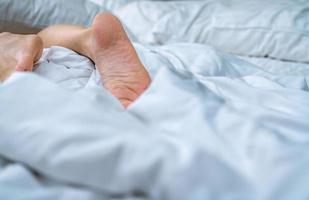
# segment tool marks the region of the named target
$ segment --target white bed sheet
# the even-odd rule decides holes
[[[16,74],[7,82],[0,86],[0,154],[4,159],[0,159],[0,199],[11,200],[57,199],[62,200],[71,199],[86,200],[109,199],[113,200],[172,199],[178,200],[239,199],[306,199],[309,195],[307,188],[309,181],[309,143],[309,102],[308,87],[309,65],[304,63],[288,62],[270,59],[228,55],[217,51],[205,45],[191,44],[174,44],[158,47],[136,44],[140,58],[150,73],[153,81],[149,89],[126,111],[120,105],[101,85],[99,75],[90,60],[60,46],[45,50],[35,73],[46,78],[41,78],[32,74]],[[155,20],[171,12],[171,8],[157,2],[154,7],[136,3],[124,8],[120,8],[131,0],[113,1],[93,1],[110,10],[123,19],[124,24],[132,28],[129,33],[134,41],[152,42],[158,39],[154,27],[165,27],[164,20],[160,23]],[[186,2],[182,8],[187,9],[193,2]],[[148,13],[147,17],[136,19],[144,13]]]
[[[56,47],[46,51],[35,72],[51,80],[47,80],[31,74],[15,74],[11,79],[0,86],[0,112],[6,115],[0,115],[0,155],[23,164],[4,165],[0,173],[0,194],[3,199],[26,199],[20,196],[20,191],[30,199],[67,199],[70,194],[75,198],[81,194],[80,199],[175,199],[179,200],[236,199],[305,199],[309,194],[306,186],[309,182],[308,159],[309,146],[308,123],[309,111],[308,74],[275,74],[267,72],[263,69],[233,56],[218,52],[204,45],[190,44],[177,44],[160,47],[149,47],[136,44],[140,58],[150,73],[153,80],[149,89],[126,111],[120,105],[117,100],[101,87],[98,75],[89,60],[67,49]],[[41,176],[36,176],[30,169],[35,169]]]

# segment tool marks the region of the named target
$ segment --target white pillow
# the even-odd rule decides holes
[[[140,2],[133,4],[119,10],[119,15],[133,33],[137,35],[141,42],[150,43],[161,44],[173,42],[194,42],[208,44],[224,51],[241,55],[264,57],[270,57],[278,59],[302,62],[309,62],[309,4],[307,0],[204,0],[206,1],[184,2]],[[135,15],[136,21],[133,17],[129,18],[127,14],[122,13],[129,13]]]
[[[49,25],[53,24],[66,23],[86,26],[90,25],[92,20],[97,13],[101,10],[101,7],[89,1],[83,0],[66,1],[64,0],[0,0],[0,32],[6,31],[10,32],[19,33],[36,33],[41,29]]]

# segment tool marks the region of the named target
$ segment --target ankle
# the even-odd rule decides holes
[[[91,42],[92,44],[92,32],[91,28],[86,28],[88,29],[83,30],[81,34],[80,41],[80,48],[79,46],[80,52],[79,50],[80,54],[81,54],[88,57],[88,58],[93,60],[94,59],[92,49]]]

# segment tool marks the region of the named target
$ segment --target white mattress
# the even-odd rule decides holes
[[[112,199],[141,200],[139,199],[180,200],[234,199],[238,200],[265,199],[274,200],[306,199],[309,195],[307,187],[309,180],[308,160],[309,124],[309,96],[308,92],[309,64],[302,62],[289,62],[276,59],[243,56],[227,54],[204,44],[191,44],[179,43],[157,46],[135,43],[140,59],[151,75],[152,83],[145,93],[127,110],[123,109],[118,101],[101,86],[100,77],[92,63],[88,59],[62,47],[53,47],[45,50],[42,58],[37,65],[34,73],[16,73],[6,82],[0,85],[0,114],[0,135],[0,199],[10,200],[27,199],[65,200],[70,199],[85,200]],[[141,29],[134,29],[132,33],[142,33],[152,22],[140,24]],[[116,14],[127,17],[126,9],[119,9]],[[150,14],[151,17],[158,17],[163,8]],[[135,39],[150,39],[145,36]],[[128,18],[126,25],[130,25]]]

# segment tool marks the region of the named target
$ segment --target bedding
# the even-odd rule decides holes
[[[22,33],[36,33],[40,30],[45,27],[53,24],[66,23],[79,25],[88,26],[97,13],[106,9],[97,5],[90,1],[84,0],[65,1],[59,0],[14,0],[0,0],[0,32],[7,31],[5,32]]]
[[[138,42],[134,45],[142,62],[151,75],[152,83],[145,93],[125,111],[119,102],[102,87],[99,74],[90,60],[68,49],[56,46],[45,50],[33,73],[16,73],[0,87],[0,199],[11,200],[59,199],[96,200],[102,199],[117,200],[171,199],[184,200],[232,199],[239,200],[307,199],[309,195],[307,187],[309,180],[309,139],[308,132],[309,102],[308,90],[309,66],[305,51],[298,54],[304,47],[299,43],[288,44],[279,39],[275,45],[266,43],[271,50],[266,58],[264,51],[249,49],[250,45],[258,46],[262,43],[255,36],[232,49],[226,49],[238,39],[248,39],[237,33],[235,41],[231,39],[229,33],[222,32],[216,43],[208,37],[199,37],[198,30],[212,31],[204,21],[206,5],[215,6],[218,10],[208,10],[210,15],[220,16],[220,11],[235,6],[231,1],[204,1],[196,2],[166,2],[96,1],[101,7],[86,0],[71,7],[72,2],[63,3],[63,7],[49,12],[53,17],[38,19],[47,13],[39,8],[37,17],[29,28],[37,27],[39,20],[45,24],[75,19],[76,24],[89,24],[91,17],[101,10],[112,10],[126,25],[131,39]],[[281,1],[292,7],[283,7],[275,0],[253,21],[258,22],[261,16],[271,15],[262,20],[267,30],[277,28],[273,22],[288,19],[291,23],[284,24],[295,33],[299,30],[307,31],[306,9],[306,1]],[[241,22],[241,16],[250,14],[246,8],[254,0],[243,3],[236,18],[230,18],[229,25]],[[13,0],[10,9],[22,8]],[[69,6],[74,15],[64,15]],[[225,45],[221,40],[224,34],[229,40]],[[59,1],[48,1],[53,8]],[[73,11],[78,7],[85,16]],[[299,18],[295,19],[293,14],[300,13]],[[184,34],[183,29],[187,29],[188,34]],[[232,9],[226,14],[233,14]],[[250,29],[250,34],[257,33]],[[180,43],[184,41],[197,43]],[[19,2],[27,8],[31,7]],[[269,21],[277,13],[273,21]]]
[[[308,75],[278,75],[267,72],[257,66],[236,57],[219,52],[208,46],[195,44],[177,44],[160,47],[152,47],[136,44],[139,55],[151,75],[153,81],[150,87],[126,112],[114,97],[101,87],[98,75],[91,63],[85,58],[58,46],[45,51],[36,72],[50,80],[44,79],[32,74],[16,74],[0,86],[0,112],[6,115],[0,115],[1,138],[0,147],[0,154],[13,161],[25,164],[7,167],[22,171],[12,178],[12,188],[20,189],[18,176],[26,176],[37,184],[25,192],[35,197],[38,193],[32,193],[37,186],[42,189],[41,182],[25,166],[29,166],[51,182],[60,186],[56,189],[64,193],[77,190],[76,188],[65,188],[71,185],[82,189],[88,199],[87,194],[100,194],[110,198],[119,195],[123,198],[176,199],[257,199],[290,199],[295,196],[303,199],[308,196],[308,189],[300,187],[309,181],[307,166],[308,162],[308,118],[309,114],[308,93]],[[15,197],[13,193],[5,192],[1,194],[8,199]],[[53,74],[61,68],[68,73]]]
[[[192,42],[206,44],[213,46],[223,51],[245,56],[266,57],[270,57],[275,59],[286,60],[301,62],[309,62],[309,51],[307,47],[309,46],[308,28],[309,5],[308,1],[300,0],[252,0],[248,1],[238,0],[205,0],[203,1],[173,1],[169,2],[159,1],[152,2],[148,1],[144,1],[134,2],[115,10],[116,14],[137,37],[143,43],[161,44],[179,42]]]

